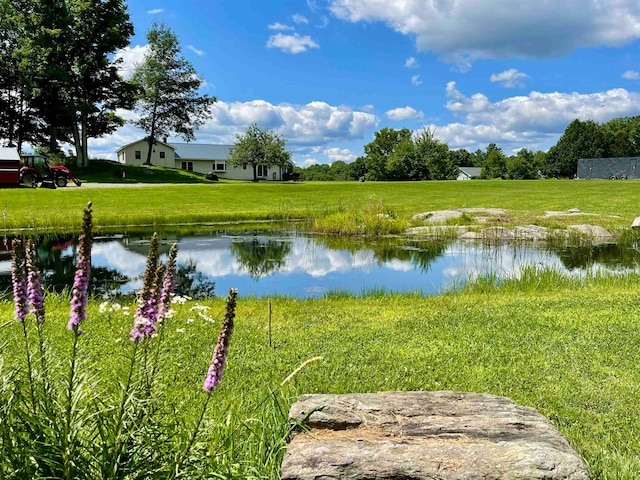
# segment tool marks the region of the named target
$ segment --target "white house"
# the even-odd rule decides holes
[[[474,179],[479,177],[482,169],[479,167],[459,167],[459,173],[456,179],[459,180],[469,180]]]
[[[177,143],[168,143],[157,141],[152,148],[151,161],[152,165],[198,172],[205,174],[211,172],[221,178],[243,180],[253,180],[253,170],[252,166],[238,167],[229,167],[227,162],[232,145]],[[148,151],[148,142],[142,139],[119,148],[116,152],[118,162],[133,165],[141,165],[146,162]],[[287,170],[277,166],[257,165],[257,178],[261,180],[282,180],[282,175]]]

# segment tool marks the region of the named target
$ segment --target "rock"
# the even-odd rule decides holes
[[[290,421],[303,425],[310,430],[294,434],[282,463],[281,480],[379,479],[446,480],[478,479],[513,479],[524,480],[543,479],[588,480],[590,476],[585,464],[551,423],[534,409],[521,406],[506,398],[486,394],[446,392],[385,392],[376,394],[304,395],[291,407]]]
[[[441,210],[439,211],[435,211],[427,212],[415,215],[412,218],[413,221],[423,220],[432,223],[445,223],[447,220],[461,217],[463,213],[457,210]]]
[[[613,237],[612,234],[602,227],[595,225],[572,225],[568,226],[568,230],[572,231],[577,232],[588,237],[592,239],[608,239]]]
[[[506,214],[507,210],[499,208],[460,208],[458,210],[464,213],[481,213],[491,215],[501,215]]]
[[[480,233],[471,231],[472,232],[466,232],[460,235],[459,238],[463,240],[478,240],[482,239],[482,237]]]
[[[528,225],[524,226],[516,226],[514,229],[514,237],[516,240],[537,241],[543,241],[547,240],[548,236],[548,228],[540,226],[532,225]]]
[[[636,217],[632,223],[631,228],[639,228],[640,226],[640,217]]]
[[[514,237],[514,233],[506,228],[497,226],[484,229],[480,232],[482,240],[497,241],[501,241],[512,240]]]

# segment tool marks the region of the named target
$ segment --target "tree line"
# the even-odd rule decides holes
[[[451,150],[447,145],[436,138],[433,130],[425,129],[415,132],[405,128],[399,129],[384,128],[374,134],[374,140],[364,147],[364,154],[351,163],[337,161],[330,164],[316,164],[305,168],[295,167],[304,180],[370,180],[374,181],[413,180],[440,180],[455,179],[462,167],[477,167],[481,169],[479,179],[535,179],[548,177],[563,178],[572,178],[576,175],[578,160],[582,158],[598,158],[640,156],[640,116],[616,118],[602,124],[589,120],[583,121],[576,119],[570,123],[556,144],[547,151],[533,151],[523,148],[513,155],[507,155],[493,142],[485,148],[470,152],[464,149]]]
[[[139,114],[136,124],[147,132],[150,145],[164,136],[178,135],[188,140],[193,139],[193,132],[209,114],[209,106],[216,98],[197,94],[202,82],[189,62],[182,56],[177,38],[164,23],[154,23],[147,34],[148,50],[143,63],[137,66],[132,80],[125,80],[119,74],[115,53],[129,45],[134,29],[125,2],[121,0],[0,0],[0,137],[5,145],[22,149],[23,145],[43,146],[52,154],[61,153],[60,143],[73,144],[78,166],[88,165],[88,140],[112,133],[126,121],[115,113],[117,109],[137,110]]]

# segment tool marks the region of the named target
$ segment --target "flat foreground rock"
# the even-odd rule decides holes
[[[376,479],[431,480],[563,479],[586,480],[591,478],[585,464],[551,423],[534,409],[521,406],[506,398],[484,394],[446,392],[387,392],[374,394],[304,395],[291,407],[290,420],[306,426],[309,430],[295,434],[289,445],[282,466],[282,480]]]

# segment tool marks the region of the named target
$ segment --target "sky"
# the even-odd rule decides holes
[[[196,133],[196,143],[233,144],[252,122],[283,135],[297,165],[305,167],[316,163],[349,162],[364,154],[363,146],[372,141],[375,132],[383,128],[433,129],[435,136],[453,149],[465,148],[471,152],[495,142],[508,155],[521,149],[546,150],[555,144],[572,119],[593,120],[601,123],[617,117],[640,115],[640,2],[636,0],[331,0],[138,0],[127,2],[136,33],[129,47],[116,53],[123,76],[129,76],[146,51],[146,34],[153,21],[164,21],[178,37],[184,57],[191,62],[204,82],[201,92],[217,97],[211,117]],[[90,141],[90,157],[115,159],[118,147],[142,138],[146,134],[129,123],[110,136]],[[136,119],[136,112],[120,112],[125,119]],[[181,142],[179,137],[170,137],[169,142]]]

